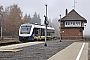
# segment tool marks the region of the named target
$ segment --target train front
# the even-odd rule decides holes
[[[34,38],[32,34],[33,28],[32,30],[32,25],[30,24],[22,24],[19,29],[19,41],[24,42],[30,41],[34,40]]]

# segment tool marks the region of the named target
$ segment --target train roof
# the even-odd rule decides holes
[[[36,24],[26,23],[25,24],[21,24],[21,26],[32,26],[36,28],[44,28],[45,30],[45,25]],[[54,27],[50,26],[47,26],[47,29],[50,29],[55,30]]]
[[[34,24],[28,24],[24,23],[26,24],[21,24],[21,26],[32,26]]]

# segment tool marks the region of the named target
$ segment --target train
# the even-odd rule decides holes
[[[23,25],[22,23],[19,29],[19,41],[21,42],[25,42],[37,40],[41,40],[45,39],[45,25],[38,24],[34,23],[36,24],[28,23],[24,23]],[[50,26],[47,26],[47,38],[53,38],[54,36],[55,31],[54,27]]]

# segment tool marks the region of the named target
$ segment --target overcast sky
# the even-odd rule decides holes
[[[42,20],[43,23],[44,17],[43,17],[45,14],[45,4],[49,5],[48,6],[48,18],[53,19],[54,18],[58,18],[59,20],[59,16],[61,13],[62,17],[65,16],[65,10],[67,7],[69,13],[73,8],[74,4],[74,0],[0,0],[0,5],[3,5],[4,7],[9,6],[14,4],[18,4],[18,5],[21,9],[24,15],[25,14],[30,14],[31,16],[32,17],[35,11],[36,12],[41,15],[40,16],[40,17]],[[90,18],[90,6],[89,8],[90,4],[90,0],[76,0],[77,2],[75,6],[76,6],[75,10],[82,16],[87,19],[88,22],[85,28],[84,33],[86,36],[87,34],[90,35],[90,26],[89,28],[90,24],[90,20],[89,22]]]

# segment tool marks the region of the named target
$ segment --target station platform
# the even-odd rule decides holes
[[[74,43],[70,45],[64,49],[54,55],[47,60],[88,60],[88,43],[86,42],[74,42]]]

